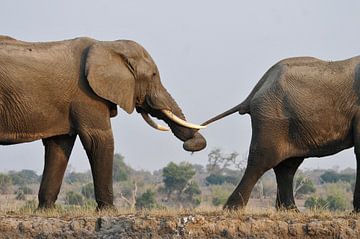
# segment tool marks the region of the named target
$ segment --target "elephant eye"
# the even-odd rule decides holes
[[[153,74],[152,72],[152,79],[156,79],[155,78],[157,74],[155,71]]]

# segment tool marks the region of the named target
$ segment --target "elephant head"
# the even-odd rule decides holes
[[[184,142],[183,148],[188,151],[199,151],[206,147],[206,142],[203,136],[196,131],[204,127],[187,122],[180,108],[172,97],[161,83],[160,79],[160,75],[156,65],[151,57],[143,47],[133,41],[123,40],[112,42],[99,42],[91,46],[86,57],[86,76],[90,86],[95,93],[113,104],[113,106],[118,105],[129,114],[136,108],[137,112],[142,114],[143,118],[153,127],[160,130],[169,130],[167,127],[161,126],[152,121],[148,114],[166,122],[175,136]],[[112,107],[112,116],[116,115],[116,107]]]

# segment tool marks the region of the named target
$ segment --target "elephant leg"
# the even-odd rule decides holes
[[[229,198],[225,204],[224,209],[229,209],[231,210],[236,209],[240,209],[245,207],[250,197],[251,192],[256,183],[263,174],[268,170],[272,168],[280,161],[277,153],[273,150],[269,150],[255,146],[251,146],[249,155],[248,160],[248,164],[245,171],[244,175],[239,184]]]
[[[356,158],[357,164],[356,180],[354,193],[353,198],[353,202],[354,212],[360,212],[360,123],[355,121],[356,123],[354,127],[354,150]]]
[[[293,191],[293,182],[294,176],[298,168],[301,164],[305,158],[290,158],[284,161],[283,161],[277,165],[274,169],[276,176],[277,185],[277,189],[276,208],[279,210],[293,210],[297,211],[297,209],[294,198]]]
[[[94,182],[95,196],[98,205],[98,209],[102,209],[113,208],[113,199],[112,176],[113,159],[114,151],[114,142],[112,133],[111,129],[103,130],[98,129],[79,133],[79,135],[82,143],[86,151],[91,167]]]
[[[53,208],[59,192],[64,174],[76,137],[76,135],[71,136],[69,135],[62,135],[44,139],[43,138],[43,143],[45,147],[45,164],[40,187],[38,196],[39,202],[39,208]]]

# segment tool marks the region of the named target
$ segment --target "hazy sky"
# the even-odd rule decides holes
[[[182,108],[188,119],[195,123],[199,123],[241,102],[268,68],[281,59],[294,56],[313,56],[328,60],[336,60],[348,58],[360,54],[360,1],[311,0],[293,1],[212,1],[208,0],[166,1],[92,1],[86,0],[46,1],[13,1],[2,2],[0,13],[1,34],[28,41],[48,41],[87,36],[101,40],[132,39],[143,45],[153,57],[158,66],[164,85]],[[115,150],[125,156],[125,162],[138,169],[154,170],[161,168],[171,161],[179,162],[183,161],[206,164],[208,152],[217,147],[221,148],[228,153],[236,150],[242,157],[247,154],[251,133],[250,119],[248,115],[242,116],[235,114],[212,125],[202,131],[208,142],[207,149],[192,155],[182,149],[182,143],[170,133],[156,131],[149,127],[136,112],[130,115],[119,109],[119,115],[111,121],[115,137]],[[41,172],[43,167],[43,147],[41,141],[31,143],[0,147],[0,171],[27,168]],[[303,164],[302,168],[333,167],[356,167],[352,148],[334,156],[317,159],[307,159]],[[71,165],[79,171],[89,170],[89,164],[78,138],[70,160]]]

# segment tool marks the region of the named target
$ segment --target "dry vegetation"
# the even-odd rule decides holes
[[[249,204],[245,210],[233,212],[223,211],[221,207],[240,179],[244,168],[243,162],[239,161],[236,153],[227,155],[216,149],[209,156],[209,164],[205,167],[200,165],[178,164],[170,163],[162,169],[151,173],[146,171],[136,171],[124,163],[122,155],[115,155],[113,178],[115,203],[117,211],[96,212],[90,172],[81,173],[70,170],[66,173],[55,210],[45,211],[36,210],[40,176],[30,170],[0,173],[0,238],[205,238],[360,238],[360,216],[351,213],[352,192],[354,187],[355,173],[354,169],[338,170],[318,170],[299,171],[296,176],[294,188],[296,203],[302,213],[286,212],[275,212],[274,207],[276,192],[276,181],[272,172],[266,173],[254,189]]]
[[[230,212],[219,210],[199,208],[192,210],[187,209],[179,210],[162,210],[158,209],[137,211],[120,209],[116,212],[97,212],[87,209],[72,207],[48,211],[20,210],[0,213],[0,234],[2,238],[27,238],[31,237],[42,238],[77,238],[81,237],[92,238],[357,238],[360,234],[360,216],[347,212],[309,211],[303,213],[283,212],[277,212],[271,209],[264,210],[254,209],[247,209],[242,211]]]

